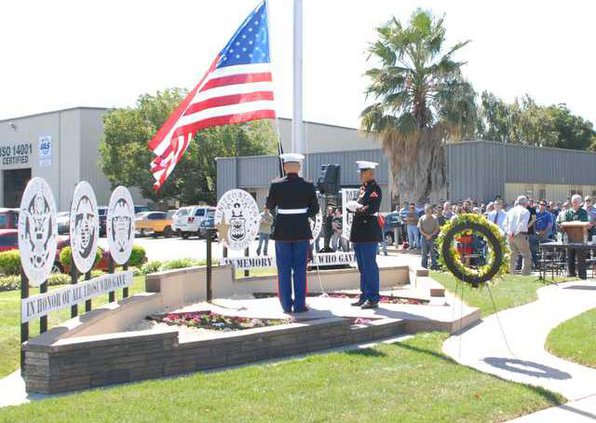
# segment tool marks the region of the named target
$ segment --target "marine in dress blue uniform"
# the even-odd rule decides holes
[[[289,153],[280,156],[284,163],[284,169],[286,176],[272,181],[266,203],[266,208],[272,211],[276,209],[276,215],[272,237],[275,241],[276,261],[278,272],[278,289],[280,302],[284,312],[289,313],[293,311],[297,313],[307,311],[305,300],[307,288],[307,282],[306,277],[309,246],[312,235],[309,221],[309,217],[314,218],[319,210],[319,206],[314,185],[298,175],[304,155]],[[295,295],[292,299],[292,286]]]
[[[351,305],[360,306],[364,309],[378,308],[379,298],[379,271],[376,259],[378,243],[382,241],[382,230],[379,224],[377,214],[379,210],[382,198],[382,193],[374,178],[374,170],[379,163],[364,161],[357,161],[360,177],[362,184],[357,199],[347,204],[347,208],[354,213],[351,229],[350,240],[353,244],[360,276],[360,286],[361,292],[359,300]]]

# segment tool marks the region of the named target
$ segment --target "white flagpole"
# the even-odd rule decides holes
[[[304,154],[306,152],[303,127],[302,104],[302,96],[303,92],[302,85],[302,0],[294,0],[294,15],[293,19],[294,23],[293,50],[293,110],[292,133],[292,152]]]

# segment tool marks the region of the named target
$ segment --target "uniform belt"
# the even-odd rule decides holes
[[[290,209],[279,209],[279,207],[277,211],[279,215],[280,214],[288,215],[297,214],[303,214],[307,213],[308,209],[309,208]]]

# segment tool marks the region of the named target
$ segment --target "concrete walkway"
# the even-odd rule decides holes
[[[443,345],[444,352],[460,363],[508,380],[542,387],[561,394],[571,401],[565,405],[523,417],[517,421],[596,421],[596,369],[583,366],[558,358],[546,352],[544,348],[546,339],[550,331],[560,324],[588,310],[596,307],[596,280],[570,282],[547,286],[538,290],[538,301],[494,314],[475,326],[457,335],[450,337]],[[500,331],[499,319],[502,325],[505,336]]]

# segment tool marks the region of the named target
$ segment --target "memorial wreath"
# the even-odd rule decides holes
[[[502,277],[508,269],[509,248],[504,236],[499,230],[498,226],[487,220],[484,216],[477,214],[462,214],[457,216],[442,227],[437,243],[440,254],[439,261],[443,267],[448,269],[457,279],[470,284],[474,287],[496,278]],[[486,241],[490,254],[473,254],[474,237]],[[476,261],[473,267],[463,261]]]

